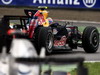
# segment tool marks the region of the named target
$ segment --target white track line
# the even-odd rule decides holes
[[[85,23],[89,23],[100,24],[100,22],[91,21],[87,21],[75,20],[66,20],[54,19],[56,21],[62,21],[66,22],[64,21],[70,22],[74,22]]]
[[[84,63],[96,63],[96,62],[100,63],[100,61],[84,61]]]

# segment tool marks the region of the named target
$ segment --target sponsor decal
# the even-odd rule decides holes
[[[44,4],[53,4],[56,5],[54,4],[61,5],[80,5],[80,2],[77,0],[33,0],[34,5],[35,3]]]
[[[30,6],[35,6],[35,5],[38,5],[38,6],[42,4],[43,5],[45,6],[45,5],[48,5],[48,6],[50,5],[50,6],[57,6],[58,7],[64,6],[64,7],[72,7],[72,8],[91,8],[95,6],[97,2],[97,0],[29,0],[28,4],[26,0],[18,0],[17,2],[15,0],[1,0],[2,3],[6,5],[11,5],[11,3],[12,3],[12,5],[16,5],[17,4],[17,7],[20,3],[23,2],[22,6],[24,4],[25,6],[29,6],[30,5]],[[98,6],[99,8],[100,6]],[[100,2],[100,1],[99,1]],[[13,2],[13,3],[12,2]]]
[[[35,3],[42,4],[48,4],[57,5],[55,4],[60,5],[73,5],[71,6],[76,5],[80,6],[82,4],[80,0],[33,0],[33,4],[37,4]],[[92,8],[96,3],[96,0],[82,0],[83,4],[88,8]]]
[[[12,3],[13,0],[1,0],[3,4],[7,5]]]
[[[53,29],[53,34],[57,34],[58,33],[57,29]]]
[[[54,46],[62,46],[66,45],[66,40],[67,40],[66,36],[64,36],[59,40],[55,40],[54,42]]]
[[[92,8],[96,3],[96,0],[83,0],[84,5],[88,8]]]

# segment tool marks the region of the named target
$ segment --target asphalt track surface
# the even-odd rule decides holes
[[[81,57],[85,58],[85,61],[100,61],[100,47],[96,53],[85,53],[84,49],[83,48],[79,48],[77,49],[76,49],[71,52],[69,52],[66,50],[57,51],[52,53],[49,57],[55,57],[62,58],[60,57],[69,58],[74,58]]]
[[[58,50],[53,52],[52,54],[47,57],[59,57],[57,58],[63,57],[68,58],[72,58],[75,57],[73,58],[80,57],[84,57],[86,61],[100,61],[100,47],[96,53],[92,53],[88,54],[90,53],[85,53],[84,49],[83,48],[79,48],[74,50],[70,52],[69,52],[66,50],[62,50],[58,51]],[[66,21],[67,22],[70,22],[71,25],[80,26],[91,26],[100,27],[100,23],[98,22],[94,22],[84,21],[80,21],[66,20],[67,21],[63,20],[57,20],[55,21],[60,23],[58,24],[64,25]]]
[[[100,61],[100,46],[98,50],[96,53],[85,53],[84,49],[83,48],[79,48],[74,50],[70,52],[66,51],[68,50],[63,50],[57,51],[52,53],[49,57],[56,57],[60,58],[61,57],[67,58],[71,58],[75,57],[73,58],[80,57],[84,57],[85,59],[85,61]],[[90,23],[86,22],[74,22],[73,25],[84,26],[93,26],[100,27],[99,23],[94,23],[88,22]],[[60,21],[60,23],[61,23],[61,22]],[[63,22],[62,21],[62,23],[63,23]]]

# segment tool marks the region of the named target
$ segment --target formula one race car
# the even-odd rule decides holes
[[[47,55],[48,54],[50,54],[53,50],[57,50],[56,51],[60,49],[60,50],[64,49],[68,50],[68,51],[73,49],[77,49],[77,47],[81,47],[84,48],[85,52],[90,53],[94,53],[98,50],[99,44],[99,33],[96,27],[91,26],[87,26],[84,30],[82,34],[80,32],[78,29],[78,27],[76,26],[65,24],[67,25],[61,25],[58,23],[54,23],[52,19],[50,18],[48,18],[48,12],[44,9],[47,9],[47,7],[40,7],[39,6],[40,10],[25,10],[25,12],[26,16],[4,16],[1,21],[0,24],[1,24],[0,31],[2,31],[0,37],[1,41],[6,42],[3,44],[1,44],[1,48],[4,45],[6,45],[9,52],[10,46],[10,45],[12,38],[26,38],[30,40],[34,45],[36,49],[38,54],[40,53],[40,49],[43,47],[45,47]],[[6,40],[3,39],[5,38]]]

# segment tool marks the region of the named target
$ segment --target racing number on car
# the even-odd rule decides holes
[[[59,40],[55,40],[54,42],[54,46],[64,46],[66,44],[66,40],[67,40],[66,36],[64,36]]]

